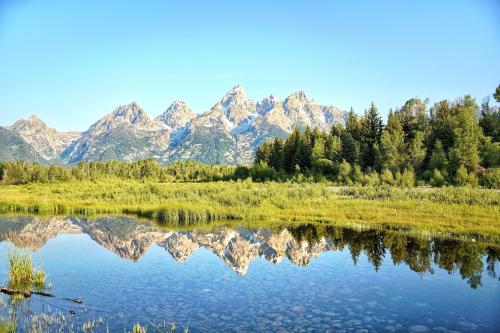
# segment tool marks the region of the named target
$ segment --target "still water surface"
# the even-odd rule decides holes
[[[94,322],[94,331],[124,331],[137,322],[153,327],[175,322],[179,328],[189,326],[189,332],[231,331],[236,332],[368,332],[372,331],[405,332],[500,332],[499,246],[479,242],[409,236],[395,231],[356,230],[341,228],[298,224],[280,228],[218,227],[187,230],[165,230],[151,223],[122,217],[78,218],[0,217],[0,281],[5,285],[8,251],[14,247],[32,249],[35,263],[42,263],[55,298],[33,297],[25,301],[22,313],[28,316],[42,312],[64,314],[64,321],[80,328],[84,322]],[[10,300],[3,294],[0,315],[6,317]],[[62,298],[80,298],[85,303],[77,304]]]

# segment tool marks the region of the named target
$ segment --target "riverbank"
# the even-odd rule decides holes
[[[88,181],[77,181],[0,186],[0,213],[60,214],[72,215],[127,214],[154,219],[167,225],[187,225],[222,220],[261,220],[281,222],[307,221],[343,225],[364,225],[374,227],[411,229],[425,232],[463,234],[496,241],[500,240],[500,191],[466,188],[420,188],[410,189],[384,188],[338,188],[326,183],[258,183],[248,182],[168,183],[144,182],[111,178],[94,182]]]

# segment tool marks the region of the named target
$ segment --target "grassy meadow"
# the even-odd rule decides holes
[[[108,178],[96,181],[73,181],[0,186],[0,213],[56,214],[75,215],[126,214],[154,219],[162,224],[183,226],[220,220],[248,220],[274,222],[318,222],[328,224],[353,225],[414,230],[438,234],[463,234],[500,241],[500,192],[495,190],[464,188],[417,188],[409,189],[374,187],[336,187],[328,183],[256,183],[251,181],[194,183],[165,183]]]

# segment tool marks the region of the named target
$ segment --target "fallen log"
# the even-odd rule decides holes
[[[0,292],[10,295],[21,295],[25,297],[26,298],[30,297],[33,294],[29,291],[22,291],[9,288],[0,287]]]
[[[32,291],[32,294],[34,294],[47,297],[55,297],[55,295],[42,291]]]
[[[10,288],[0,287],[0,292],[3,293],[10,295],[22,295],[26,298],[30,297],[35,294],[36,295],[38,295],[46,297],[55,297],[54,295],[43,291],[23,291]]]
[[[78,298],[72,299],[68,298],[64,298],[62,299],[66,300],[79,304],[83,304],[83,301]]]
[[[44,291],[39,291],[35,290],[31,291],[23,291],[10,288],[0,287],[0,293],[4,293],[8,295],[21,295],[27,298],[31,297],[33,295],[38,295],[46,297],[55,297],[55,295]],[[62,299],[66,300],[79,304],[83,304],[83,301],[78,298],[73,299],[69,298],[64,298]]]

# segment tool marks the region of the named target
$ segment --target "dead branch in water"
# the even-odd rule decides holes
[[[78,298],[74,299],[66,298],[62,298],[65,300],[66,300],[79,304],[83,304],[83,301]]]
[[[9,288],[1,287],[0,288],[0,292],[9,295],[21,295],[27,298],[31,297],[33,295],[38,295],[46,297],[55,297],[55,295],[42,291],[23,291]]]

